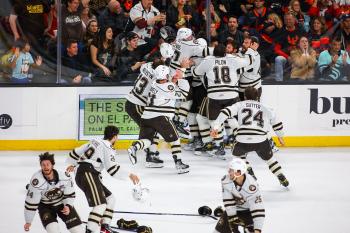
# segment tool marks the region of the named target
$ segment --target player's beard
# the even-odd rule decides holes
[[[43,174],[47,177],[51,176],[53,173],[53,169],[49,169],[47,170],[42,170]]]

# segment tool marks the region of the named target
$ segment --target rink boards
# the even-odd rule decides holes
[[[137,125],[130,120],[124,110],[125,96],[132,87],[17,87],[15,88],[1,88],[0,95],[0,150],[51,150],[70,149],[82,143],[92,137],[98,136],[102,133],[101,129],[107,124],[114,124],[122,128],[122,134],[118,145],[118,149],[125,149],[133,139],[137,138]],[[263,89],[262,102],[275,109],[279,118],[283,120],[287,146],[350,146],[350,85],[265,85]]]

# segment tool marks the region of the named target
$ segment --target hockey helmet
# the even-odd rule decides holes
[[[147,188],[142,187],[141,184],[136,184],[132,189],[132,195],[135,201],[139,201],[139,202],[143,203],[147,201],[149,197],[150,190]]]
[[[212,213],[212,209],[210,207],[206,206],[203,206],[199,207],[198,211],[199,215],[208,216],[210,216]]]
[[[196,39],[196,42],[201,46],[206,47],[207,45],[207,41],[203,38],[200,38]]]
[[[176,39],[179,40],[187,40],[191,35],[192,37],[193,33],[191,29],[187,28],[180,28],[177,33]]]
[[[168,59],[166,58],[171,58],[174,54],[174,50],[173,46],[168,43],[162,43],[160,46],[160,52],[162,57]]]
[[[244,174],[245,174],[247,170],[247,166],[245,161],[239,158],[235,158],[231,160],[229,164],[229,169],[231,169],[235,171],[240,171],[242,176]]]
[[[157,80],[161,80],[168,79],[169,74],[170,72],[169,67],[163,65],[159,65],[155,70],[155,75]]]
[[[170,43],[174,41],[176,36],[175,30],[171,27],[169,26],[165,26],[160,29],[160,35],[161,37],[165,42]]]

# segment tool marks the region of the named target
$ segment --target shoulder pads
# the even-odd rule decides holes
[[[40,170],[34,174],[31,179],[30,184],[35,188],[40,188],[45,182],[46,184],[46,181],[42,174],[42,171]]]

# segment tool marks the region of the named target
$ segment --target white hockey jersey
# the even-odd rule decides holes
[[[145,108],[143,113],[142,118],[147,119],[154,118],[160,116],[166,116],[170,118],[174,117],[175,111],[175,104],[176,100],[186,99],[188,95],[189,89],[189,84],[187,80],[183,79],[179,79],[176,86],[173,82],[168,82],[160,84],[155,81],[152,83],[152,87],[149,94],[149,99],[148,104]]]
[[[133,88],[130,92],[126,98],[129,101],[134,104],[142,106],[146,106],[149,93],[149,92],[151,88],[154,77],[154,70],[152,67],[152,62],[148,62],[148,63],[143,64],[140,69],[140,73],[137,79],[136,80]]]
[[[118,172],[120,176],[120,165],[116,161],[116,152],[115,150],[109,141],[100,139],[92,139],[87,143],[73,150],[69,153],[69,157],[67,159],[67,163],[71,165],[77,166],[81,162],[89,163],[93,166],[95,170],[101,173],[104,168],[112,177],[116,177]]]
[[[237,74],[237,70],[245,67],[253,63],[250,55],[248,55],[243,57],[235,56],[216,57],[212,56],[208,56],[196,67],[192,69],[193,76],[201,76],[205,75],[207,79],[208,85],[208,97],[212,99],[230,99],[238,97],[238,84],[239,78]]]
[[[278,121],[274,112],[272,109],[266,107],[261,103],[257,101],[249,100],[239,102],[232,105],[221,110],[219,115],[217,119],[212,123],[212,129],[218,130],[227,118],[233,118],[233,121],[236,126],[235,133],[237,142],[248,143],[259,143],[265,141],[267,138],[267,133],[271,127],[271,125],[277,136],[282,137],[284,133],[283,132],[283,126],[282,122]],[[238,115],[238,123],[234,116]]]
[[[180,62],[185,58],[206,57],[209,53],[209,48],[203,46],[199,44],[194,40],[188,41],[176,40],[174,44],[173,45],[175,51],[170,63],[170,69],[172,74],[176,69],[180,69],[181,67]],[[185,76],[187,75],[185,72]]]
[[[155,16],[160,14],[159,10],[152,5],[150,10],[146,11],[143,7],[140,0],[140,2],[130,9],[130,18],[134,23],[138,20],[142,18],[143,18],[147,21],[149,19],[154,17]],[[148,25],[147,27],[143,28],[138,28],[135,24],[133,31],[138,34],[140,38],[137,45],[141,45],[146,44],[144,38],[151,38],[152,34],[152,32],[154,29],[154,25]]]
[[[240,186],[235,182],[230,179],[229,175],[225,175],[221,180],[222,188],[223,203],[227,213],[229,217],[237,217],[237,211],[244,210],[249,210],[252,216],[255,230],[260,230],[261,232],[264,223],[265,215],[265,211],[262,197],[261,196],[258,184],[253,177],[248,174],[245,174],[245,179],[242,186]]]
[[[260,54],[256,51],[250,48],[249,47],[245,54],[246,55],[251,55],[252,59],[252,64],[240,70],[239,89],[242,92],[244,92],[245,88],[251,86],[257,89],[261,87],[261,80],[260,69],[261,65]]]
[[[69,205],[73,206],[73,204],[75,197],[75,191],[74,187],[73,182],[69,174],[53,170],[54,174],[54,181],[48,181],[44,176],[41,169],[32,176],[28,189],[27,195],[25,201],[25,205],[24,214],[26,223],[31,223],[35,215],[35,213],[40,203],[48,205],[57,206],[62,205]]]

